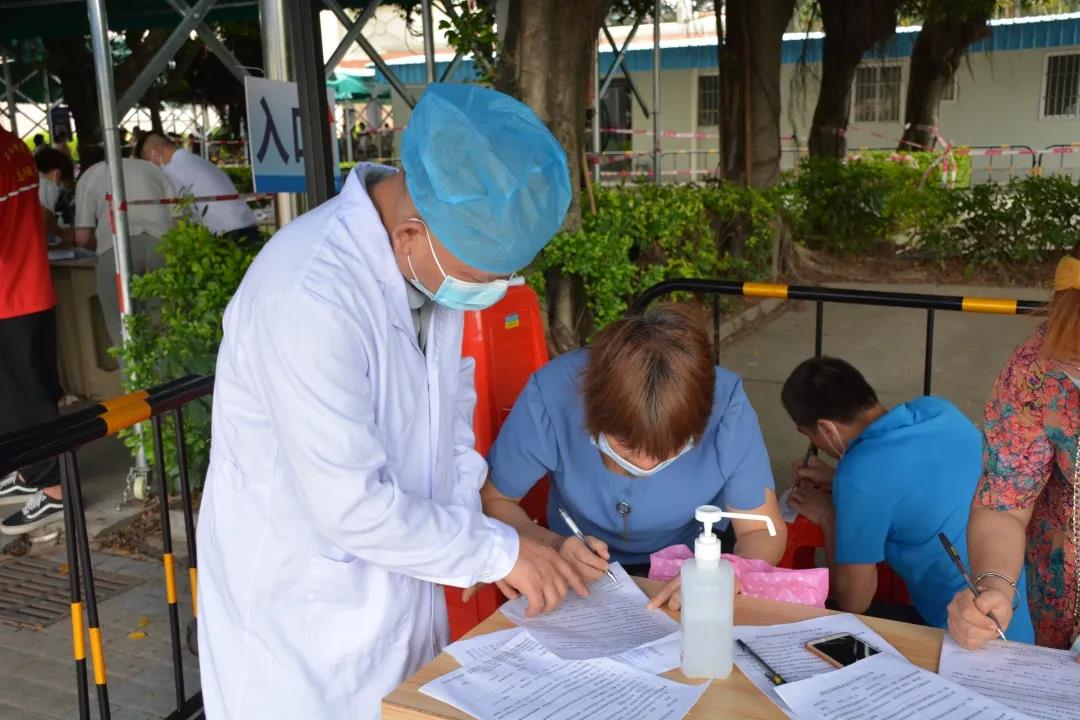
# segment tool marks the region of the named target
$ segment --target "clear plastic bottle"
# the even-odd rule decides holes
[[[704,524],[704,530],[695,543],[695,557],[686,561],[681,568],[681,615],[682,635],[681,650],[683,674],[691,678],[723,679],[730,675],[733,664],[733,636],[734,572],[730,563],[720,557],[722,553],[721,543],[712,530],[713,525],[723,518],[757,519],[766,523],[772,536],[776,534],[772,520],[768,516],[725,512],[714,506],[699,506],[695,513],[696,519]]]

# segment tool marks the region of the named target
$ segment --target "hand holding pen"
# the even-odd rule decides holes
[[[612,582],[617,582],[616,577],[608,567],[609,554],[605,543],[594,538],[586,538],[577,525],[565,509],[560,507],[558,511],[563,520],[576,538],[587,552],[582,553],[574,545],[568,548],[565,540],[559,553],[582,568],[587,575],[593,575],[596,571],[605,572]]]
[[[976,612],[983,615],[993,623],[997,634],[1002,641],[1006,640],[1003,627],[992,610],[982,608],[978,601],[983,592],[976,585],[974,580],[949,538],[943,533],[938,534],[939,539],[950,559],[957,568],[974,599],[973,605]],[[953,605],[957,603],[957,598],[953,601],[950,605],[949,620],[950,631],[956,640],[963,641],[962,635],[954,625],[954,610]],[[960,611],[963,615],[967,616],[968,612]],[[972,643],[960,642],[966,646]],[[967,618],[969,622],[972,618]]]

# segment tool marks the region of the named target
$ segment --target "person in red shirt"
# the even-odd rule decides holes
[[[38,191],[38,171],[33,157],[21,138],[0,127],[0,434],[50,420],[58,415],[58,402],[61,395],[57,364],[56,298],[50,275],[44,227]],[[0,505],[23,504],[22,509],[0,523],[0,533],[11,535],[25,533],[59,518],[63,510],[58,461],[54,458],[0,477]]]

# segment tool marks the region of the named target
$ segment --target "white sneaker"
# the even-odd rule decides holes
[[[27,533],[51,522],[62,520],[63,506],[63,501],[49,497],[43,490],[38,490],[25,503],[21,510],[5,519],[0,525],[0,533],[7,535],[19,535]]]
[[[0,506],[16,504],[23,504],[37,492],[38,488],[32,487],[26,484],[24,479],[21,474],[16,471],[11,473],[0,480]]]

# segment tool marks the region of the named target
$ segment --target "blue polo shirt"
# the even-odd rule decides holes
[[[614,560],[627,564],[648,563],[650,553],[675,544],[692,545],[701,525],[693,518],[696,507],[706,504],[744,510],[756,508],[765,502],[765,490],[774,488],[770,464],[758,422],[737,374],[716,367],[713,408],[701,442],[666,468],[647,478],[628,477],[609,470],[585,431],[580,381],[588,350],[578,350],[552,360],[531,377],[504,424],[489,454],[492,483],[505,496],[519,498],[548,473],[552,480],[547,519],[552,531],[568,537],[571,533],[556,510],[563,506],[585,534],[605,540]]]
[[[873,564],[885,560],[905,582],[915,607],[928,623],[944,629],[947,624],[947,605],[965,583],[941,544],[937,533],[944,532],[967,564],[966,534],[970,505],[982,471],[982,434],[950,401],[935,397],[921,397],[899,405],[868,426],[850,446],[837,467],[832,491],[836,514],[835,562],[851,564]],[[1012,640],[1034,643],[1034,633],[1027,607],[1024,576],[1017,581],[1021,590],[1020,607],[1005,634]]]

